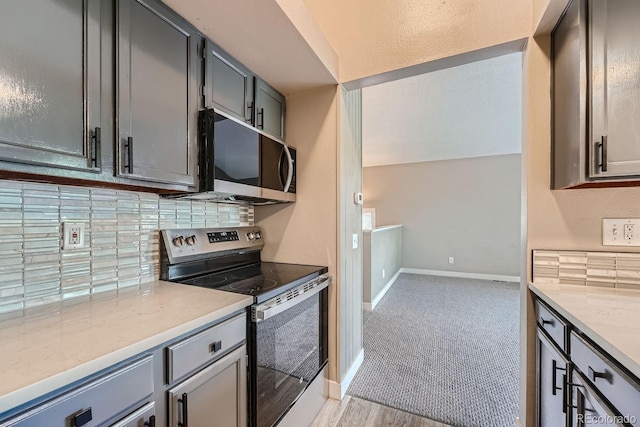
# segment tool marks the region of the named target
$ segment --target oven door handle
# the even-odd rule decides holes
[[[255,316],[253,316],[253,321],[258,322],[265,320],[286,310],[299,303],[300,303],[317,294],[328,287],[331,282],[331,277],[326,277],[321,283],[309,290],[278,305],[270,306],[268,301],[265,303],[255,308]]]

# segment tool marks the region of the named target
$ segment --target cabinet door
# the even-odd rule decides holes
[[[591,62],[591,138],[589,142],[592,177],[619,177],[640,175],[640,86],[640,8],[640,3],[636,0],[593,0],[589,2]]]
[[[100,66],[101,2],[84,0],[2,0],[0,18],[0,136],[0,160],[6,161],[87,171],[99,172],[99,159],[92,163],[94,129],[100,127]]]
[[[195,185],[196,173],[196,132],[198,101],[197,96],[198,64],[197,51],[200,38],[192,27],[159,4],[134,0],[123,0],[118,2],[118,56],[117,79],[118,109],[117,174],[133,179],[172,184]]]
[[[256,77],[256,92],[255,99],[256,105],[255,126],[259,129],[279,139],[284,139],[284,127],[285,105],[285,100],[283,96],[265,82]]]
[[[250,71],[235,61],[207,40],[207,55],[206,59],[207,81],[205,87],[207,88],[205,100],[206,107],[215,107],[247,123],[253,123],[254,93],[254,77]]]
[[[590,386],[589,382],[574,370],[572,376],[573,397],[571,406],[572,410],[572,427],[584,427],[594,425],[600,425],[626,427],[630,425],[629,422],[636,423],[630,419],[619,414]]]
[[[567,365],[566,361],[542,331],[538,328],[537,333],[536,348],[537,358],[536,362],[537,366],[536,369],[537,427],[562,427],[567,426],[567,407],[566,403]]]
[[[184,425],[197,426],[235,427],[240,426],[245,427],[247,422],[246,414],[247,408],[246,346],[243,345],[218,361],[209,366],[168,391],[169,403],[169,427],[179,427]]]

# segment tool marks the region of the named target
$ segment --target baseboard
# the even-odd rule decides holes
[[[343,380],[339,383],[334,381],[329,381],[329,397],[333,399],[340,400],[344,397],[349,386],[363,362],[364,360],[364,349],[361,349],[358,355],[349,369]]]
[[[499,275],[475,273],[473,273],[433,270],[422,269],[406,268],[402,267],[401,272],[406,273],[428,275],[451,277],[469,278],[473,279],[492,280],[511,282],[520,282],[520,276]]]
[[[371,303],[363,302],[363,308],[370,311],[376,306],[388,291],[401,273],[402,269],[399,269],[393,277],[389,280],[385,286],[372,301]]]

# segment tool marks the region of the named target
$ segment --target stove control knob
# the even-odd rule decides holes
[[[247,237],[249,241],[253,241],[256,237],[254,233],[253,232],[249,232],[248,234],[247,232]]]
[[[179,247],[183,246],[184,242],[184,240],[183,236],[177,236],[172,239],[172,242],[174,246]]]
[[[261,239],[262,235],[261,237],[261,233],[260,231],[256,231],[255,234],[255,238],[257,239]]]
[[[191,246],[197,243],[197,239],[195,235],[192,235],[185,238],[185,243],[186,241],[187,245]]]

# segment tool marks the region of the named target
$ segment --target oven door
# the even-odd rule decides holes
[[[309,384],[324,367],[327,361],[327,309],[329,277],[326,275],[314,280],[310,287],[308,283],[257,306],[252,307],[251,333],[255,338],[250,349],[250,417],[252,426],[269,427],[277,423],[301,395]]]

